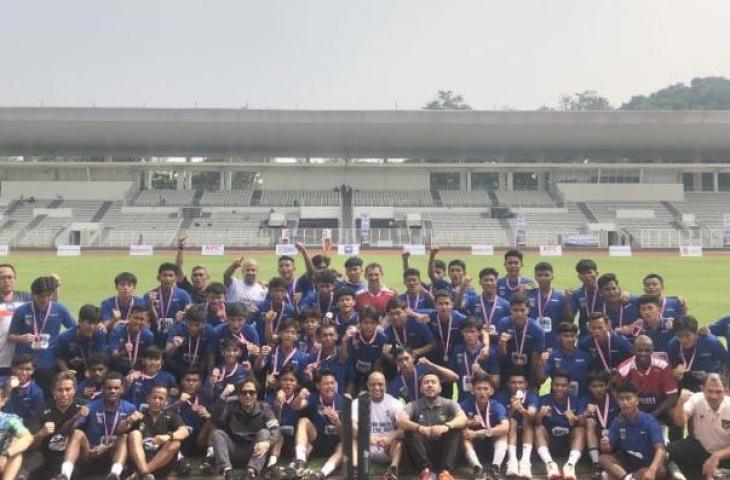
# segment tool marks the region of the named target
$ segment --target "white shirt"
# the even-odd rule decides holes
[[[692,416],[693,428],[694,436],[708,452],[712,453],[730,445],[730,397],[725,395],[717,411],[713,411],[702,392],[698,392],[693,394],[690,398],[683,406],[685,415]]]
[[[383,399],[379,402],[371,401],[370,407],[371,429],[371,434],[381,436],[388,435],[397,429],[396,420],[397,416],[404,408],[402,402],[396,399],[386,392]],[[356,399],[352,404],[352,420],[358,422],[358,400]]]
[[[240,279],[233,277],[235,278],[231,278],[231,282],[226,291],[226,302],[239,302],[247,305],[253,305],[265,299],[267,294],[267,288],[256,282],[252,285],[248,285]]]
[[[7,341],[7,338],[12,318],[15,308],[21,306],[25,302],[6,302],[0,301],[0,368],[6,368],[10,367],[14,354],[15,348],[15,344]]]

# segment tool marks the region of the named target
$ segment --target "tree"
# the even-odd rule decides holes
[[[730,80],[723,77],[709,77],[701,78],[697,77],[691,80],[689,87],[682,83],[677,83],[646,96],[642,95],[632,97],[630,101],[622,105],[621,110],[721,110],[730,109]]]
[[[562,95],[559,100],[559,110],[566,111],[583,111],[606,110],[612,110],[613,108],[607,98],[601,96],[594,90],[584,90],[586,91],[576,93],[569,95]]]
[[[465,103],[462,95],[456,95],[450,90],[446,91],[440,90],[435,99],[426,104],[423,108],[425,110],[472,110],[472,107]]]

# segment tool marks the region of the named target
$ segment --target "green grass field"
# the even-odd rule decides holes
[[[613,272],[618,275],[622,288],[635,293],[641,293],[641,280],[646,273],[655,272],[664,276],[667,293],[671,295],[682,294],[688,299],[690,311],[702,323],[709,323],[730,312],[729,280],[730,254],[715,254],[699,258],[681,258],[674,251],[663,253],[652,252],[628,258],[611,257],[595,252],[557,257],[540,257],[535,253],[527,253],[523,273],[530,275],[535,262],[548,261],[554,266],[556,275],[555,286],[561,289],[575,286],[579,283],[573,267],[578,259],[588,256],[597,262],[601,273]],[[135,273],[139,279],[138,292],[142,293],[155,285],[156,268],[162,261],[174,261],[175,251],[151,257],[130,257],[124,252],[82,252],[82,257],[56,257],[54,252],[21,252],[2,259],[15,265],[19,277],[18,288],[26,291],[35,277],[53,272],[62,277],[62,301],[75,313],[83,303],[99,303],[102,299],[114,294],[113,279],[116,273],[126,270]],[[366,262],[375,261],[384,265],[386,285],[402,292],[401,259],[398,253],[380,252],[363,252]],[[209,268],[212,280],[221,281],[223,271],[235,256],[233,252],[223,257],[204,257],[190,253],[185,258],[185,270],[188,275],[193,266],[201,264]],[[503,272],[501,256],[473,257],[466,253],[460,255],[451,253],[438,257],[448,261],[453,258],[462,258],[467,262],[469,274],[475,278],[482,267],[491,266]],[[260,262],[261,279],[267,280],[276,274],[275,254],[258,252],[250,256]],[[426,257],[411,257],[411,265],[420,269],[425,278]],[[334,256],[332,265],[341,271],[346,257]],[[297,266],[299,274],[304,271],[303,261],[298,257]]]

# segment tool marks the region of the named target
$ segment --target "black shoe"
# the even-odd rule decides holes
[[[215,474],[214,461],[214,457],[206,457],[199,467],[201,472],[204,476],[213,475]]]
[[[486,471],[485,474],[487,480],[502,480],[502,476],[500,471],[498,467],[497,466],[492,464],[493,465],[488,466]]]
[[[242,480],[257,480],[255,479],[259,476],[258,475],[255,470],[248,468],[250,469],[246,469],[244,473],[243,472]]]
[[[236,476],[234,470],[231,468],[228,469],[223,471],[223,479],[226,480],[235,480]]]
[[[302,460],[296,460],[289,465],[289,466],[285,471],[288,478],[299,478],[304,476],[306,472],[306,462]]]

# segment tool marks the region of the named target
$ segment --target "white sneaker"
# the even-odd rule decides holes
[[[551,480],[559,479],[561,476],[560,471],[558,465],[554,462],[550,462],[546,464],[547,477]]]
[[[686,478],[677,465],[673,460],[667,463],[667,468],[671,478],[674,480],[686,480]]]
[[[511,458],[507,460],[505,476],[510,477],[516,477],[519,475],[518,468],[518,462],[516,458]]]
[[[527,459],[523,459],[519,464],[519,477],[525,479],[532,479],[531,462]]]
[[[570,463],[566,463],[563,467],[563,479],[566,480],[576,480],[575,467],[576,466]]]

